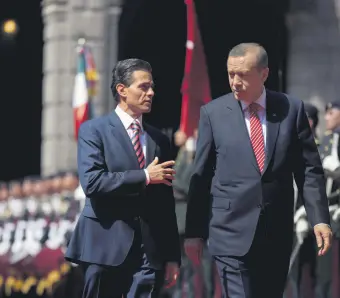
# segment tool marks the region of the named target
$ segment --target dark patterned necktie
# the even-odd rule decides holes
[[[263,172],[264,168],[265,158],[265,149],[264,138],[263,134],[262,125],[258,115],[258,111],[259,111],[261,107],[256,103],[252,103],[254,104],[249,105],[250,123],[250,128],[251,142],[257,162],[258,165],[261,172]]]
[[[132,143],[132,144],[136,153],[137,158],[141,169],[144,168],[145,164],[145,157],[143,151],[143,150],[140,139],[141,130],[141,126],[139,122],[136,119],[131,125],[132,133],[133,131],[131,139]]]

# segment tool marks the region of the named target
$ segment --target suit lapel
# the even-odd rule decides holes
[[[118,140],[119,144],[121,144],[122,148],[127,152],[128,156],[130,156],[129,161],[133,167],[135,167],[139,168],[139,165],[135,150],[134,149],[130,138],[123,124],[119,118],[115,111],[113,112],[112,112],[109,118],[110,119],[111,131],[114,137]]]
[[[144,122],[143,121],[143,126],[146,133],[146,166],[147,166],[152,162],[155,157],[156,145],[156,141],[155,143],[153,132],[152,134],[152,129],[150,129],[150,126]]]
[[[239,139],[240,137],[240,145],[238,146],[241,146],[247,150],[248,154],[246,154],[247,157],[258,172],[260,173],[259,167],[258,167],[256,159],[251,143],[248,130],[246,124],[244,117],[244,113],[242,109],[242,107],[240,103],[237,99],[233,98],[231,100],[225,101],[227,102],[227,106],[228,112],[233,112],[228,115],[227,119],[231,120],[233,122],[228,125],[233,125],[230,127],[240,128],[238,133],[240,134]]]
[[[275,99],[271,93],[267,89],[266,96],[266,120],[267,124],[266,149],[266,154],[265,167],[263,173],[265,172],[268,166],[273,155],[278,135],[280,125],[279,112],[277,109],[277,105],[275,105]]]

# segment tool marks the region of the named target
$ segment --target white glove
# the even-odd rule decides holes
[[[336,222],[338,222],[340,219],[340,208],[338,204],[337,205],[333,205],[329,207],[330,212],[332,216],[332,220]]]
[[[340,164],[339,160],[337,156],[329,155],[330,156],[326,156],[323,161],[323,168],[332,172],[340,166]]]
[[[309,225],[306,219],[304,218],[300,218],[297,223],[296,226],[296,236],[299,243],[302,244],[309,231]]]
[[[85,200],[86,198],[86,196],[80,184],[79,185],[75,191],[74,192],[74,196],[75,200]]]
[[[298,224],[296,223],[300,220],[298,219],[305,218],[307,214],[306,215],[306,211],[304,207],[305,206],[301,206],[295,213],[294,218],[294,224]]]

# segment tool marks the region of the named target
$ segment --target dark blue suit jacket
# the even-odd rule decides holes
[[[78,170],[81,185],[86,195],[86,202],[70,241],[65,258],[75,263],[84,262],[113,266],[121,265],[126,258],[134,240],[135,232],[141,229],[144,246],[148,259],[152,266],[159,268],[163,266],[165,262],[180,262],[180,246],[175,211],[175,203],[172,188],[163,184],[146,186],[146,178],[144,170],[139,168],[139,164],[130,139],[121,121],[115,112],[86,122],[80,127],[78,143]],[[167,137],[158,130],[144,123],[142,124],[147,134],[146,142],[147,150],[147,166],[157,156],[161,163],[170,159],[170,145]]]
[[[210,251],[214,255],[243,256],[248,252],[252,244],[261,210],[266,210],[267,234],[273,241],[282,243],[282,249],[291,250],[293,227],[293,212],[294,200],[293,181],[294,177],[304,202],[311,225],[330,222],[324,175],[317,148],[304,109],[303,102],[284,94],[267,90],[266,114],[267,124],[266,157],[264,173],[260,173],[251,144],[240,103],[230,94],[221,97],[202,107],[199,125],[199,134],[187,209],[186,230],[186,238],[209,238]]]

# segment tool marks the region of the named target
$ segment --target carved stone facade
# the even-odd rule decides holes
[[[116,63],[118,24],[121,8],[121,0],[44,0],[42,10],[44,22],[43,108],[42,131],[42,150],[41,171],[43,175],[49,175],[61,171],[76,169],[76,144],[73,134],[73,121],[72,98],[74,79],[76,71],[76,52],[77,40],[82,37],[86,39],[87,44],[91,47],[99,75],[99,83],[98,94],[94,100],[95,115],[103,114],[112,107],[112,103],[109,86],[112,67]]]
[[[323,118],[325,104],[329,101],[336,100],[340,100],[340,86],[339,82],[340,74],[340,25],[339,21],[340,9],[340,0],[324,0],[320,1],[312,0],[291,0],[291,10],[287,18],[289,29],[290,42],[287,84],[288,89],[288,93],[294,95],[303,100],[314,104],[320,109],[320,117]],[[319,131],[322,135],[324,128],[324,121],[321,121]]]

